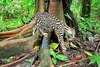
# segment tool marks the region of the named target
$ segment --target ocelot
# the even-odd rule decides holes
[[[33,16],[29,21],[30,23],[34,18],[35,16],[36,20],[36,23],[34,27],[33,28],[33,36],[35,32],[38,28],[43,35],[47,34],[47,33],[52,31],[53,29],[56,33],[58,38],[59,43],[61,43],[63,49],[66,50],[66,47],[64,45],[64,39],[63,39],[65,31],[66,31],[71,38],[74,38],[75,34],[75,30],[72,28],[66,25],[66,23],[62,20],[58,19],[57,17],[52,14],[45,12],[39,12]]]

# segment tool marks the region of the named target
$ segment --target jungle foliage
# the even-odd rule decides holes
[[[92,0],[92,3],[91,3],[91,12],[90,12],[90,17],[89,18],[83,18],[83,17],[81,17],[81,12],[82,12],[82,5],[81,5],[81,0],[78,0],[76,1],[76,0],[73,0],[72,4],[70,9],[73,11],[74,15],[78,23],[78,26],[79,26],[79,33],[77,33],[85,39],[87,35],[87,34],[91,34],[91,32],[97,33],[100,34],[100,11],[99,10],[100,10],[100,2],[99,2],[100,0]],[[90,32],[90,31],[92,31]],[[88,6],[88,5],[87,5]],[[83,36],[84,35],[84,36]]]
[[[21,26],[24,24],[21,22],[22,17],[23,19],[24,17],[25,21],[28,21],[29,19],[33,14],[35,7],[34,9],[35,5],[35,0],[1,0],[0,3],[0,30],[5,31],[11,30]]]

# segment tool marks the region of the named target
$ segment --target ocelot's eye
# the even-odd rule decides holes
[[[59,29],[59,27],[56,28]]]
[[[56,20],[59,22],[60,22],[60,20]]]

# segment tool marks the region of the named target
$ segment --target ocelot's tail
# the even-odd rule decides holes
[[[22,18],[21,20],[23,24],[28,24],[29,23],[34,19],[35,15],[33,16],[32,16],[28,22],[25,22]]]

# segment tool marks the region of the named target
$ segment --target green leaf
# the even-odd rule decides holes
[[[58,47],[58,43],[51,43],[50,46],[52,49],[56,49]]]
[[[35,46],[33,49],[33,50],[37,51],[39,48],[39,46]]]
[[[65,16],[67,16],[71,21],[72,19],[68,13],[66,13]]]
[[[9,2],[12,2],[14,0],[9,0]]]
[[[90,56],[92,56],[92,54],[90,52],[86,51],[84,51],[84,53]]]
[[[89,64],[93,64],[93,63],[97,62],[98,67],[100,67],[100,56],[97,54],[93,55],[89,58],[93,59],[89,62]]]
[[[7,60],[7,62],[12,62],[13,58],[14,57],[9,57]]]
[[[96,55],[91,56],[91,58],[96,60],[100,59],[100,56],[98,54],[94,54]]]
[[[32,59],[30,59],[26,60],[30,63],[32,62]]]
[[[69,59],[67,57],[61,54],[59,54],[55,57],[58,59],[63,61],[67,61]]]
[[[26,4],[29,4],[30,2],[30,0],[26,0]]]
[[[55,58],[56,58],[56,53],[52,50],[54,49],[49,49],[49,53]]]
[[[95,63],[96,61],[92,59],[89,63],[89,65]]]
[[[3,0],[4,5],[8,4],[7,3],[7,0]]]
[[[97,63],[98,67],[100,67],[100,60],[98,60]]]
[[[52,58],[52,61],[55,65],[57,62],[58,61],[54,58]]]
[[[75,48],[78,48],[76,45],[71,42],[70,41],[70,45]]]
[[[86,20],[82,17],[80,17],[81,20]]]

